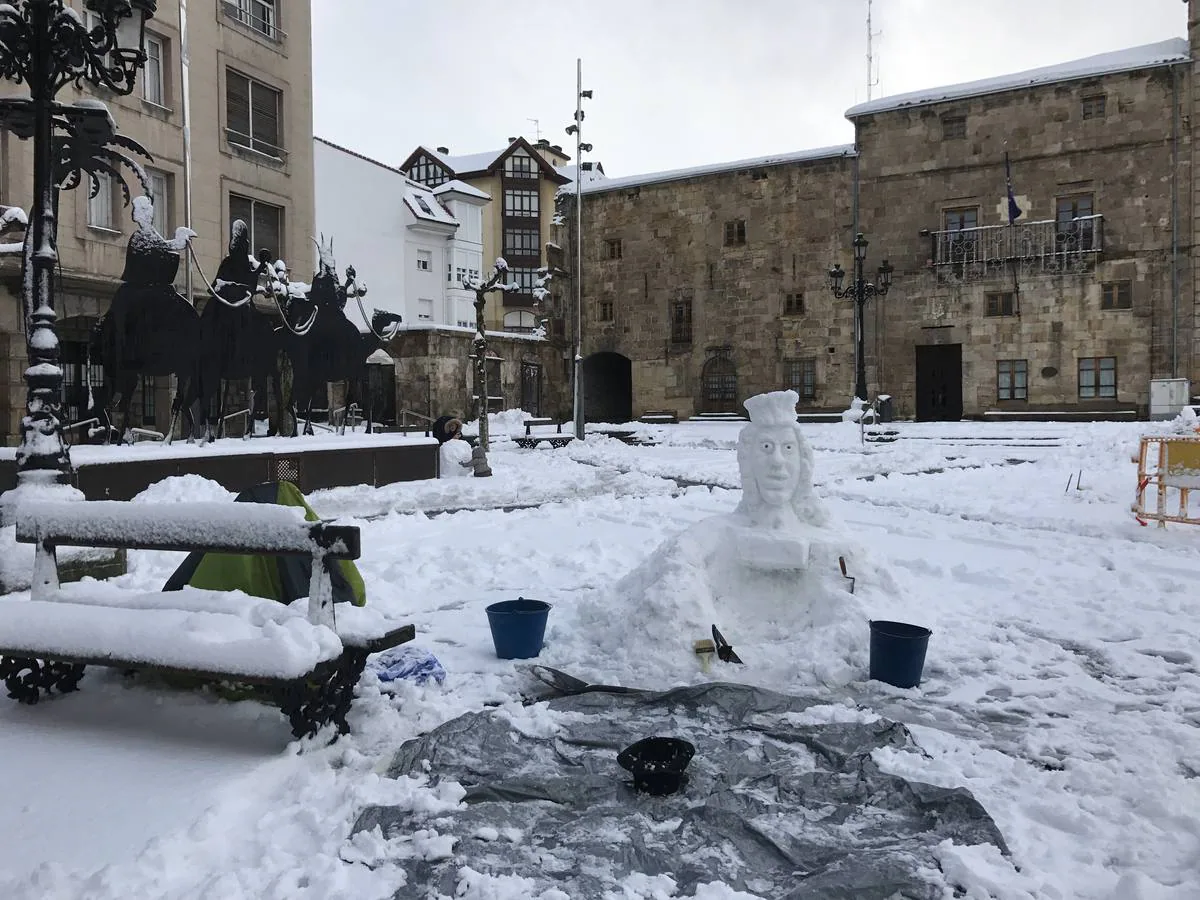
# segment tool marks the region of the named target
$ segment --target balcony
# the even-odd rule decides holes
[[[1103,215],[1091,215],[1063,221],[1047,220],[1011,225],[997,225],[930,233],[931,247],[929,266],[934,269],[939,281],[976,281],[1016,272],[1026,274],[1069,274],[1090,271],[1103,249]]]

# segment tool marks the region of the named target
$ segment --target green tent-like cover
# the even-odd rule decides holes
[[[212,590],[240,590],[248,594],[287,603],[308,596],[312,561],[309,555],[246,555],[192,552],[165,583],[164,591],[179,590],[186,586]],[[273,503],[304,508],[306,521],[317,521],[319,517],[296,486],[289,481],[262,483],[241,492],[234,502]],[[349,602],[359,607],[366,603],[365,585],[355,563],[350,560],[327,561],[334,602]]]

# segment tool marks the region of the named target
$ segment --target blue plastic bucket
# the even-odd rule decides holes
[[[876,620],[870,622],[870,679],[879,680],[900,688],[912,688],[920,684],[931,630],[922,626],[890,621]]]
[[[489,605],[486,610],[497,656],[502,659],[524,659],[538,656],[542,648],[550,604],[536,600],[519,598],[515,600],[499,602]]]

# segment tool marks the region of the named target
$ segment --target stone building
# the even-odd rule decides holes
[[[200,265],[181,277],[178,288],[203,302],[203,277],[213,278],[226,248],[232,219],[242,218],[251,226],[253,244],[289,261],[299,276],[309,277],[315,256],[310,240],[314,227],[310,3],[303,0],[222,0],[188,7],[185,47],[178,0],[160,0],[147,28],[148,63],[133,94],[123,98],[99,89],[92,95],[107,105],[121,133],[139,141],[155,159],[146,165],[159,231],[169,236],[177,225],[188,225],[199,234],[192,244]],[[89,358],[87,340],[91,328],[107,308],[124,266],[126,245],[134,226],[118,185],[106,179],[94,199],[85,188],[61,193],[58,237],[60,264],[56,300],[65,379],[64,422],[78,421],[86,406],[89,385],[100,385],[103,373]],[[19,421],[24,412],[26,352],[20,298],[20,254],[0,255],[0,420],[5,444],[19,443]],[[0,204],[28,209],[32,201],[32,147],[7,132],[0,132]],[[133,410],[139,423],[163,430],[168,423],[171,385],[154,382],[136,394]],[[62,103],[85,95],[67,87],[58,94]],[[190,142],[185,143],[185,124],[190,125]]]
[[[865,306],[865,360],[869,395],[891,394],[898,415],[925,419],[1048,414],[1107,417],[1146,414],[1152,378],[1199,378],[1195,348],[1192,228],[1200,203],[1192,173],[1193,69],[1187,40],[1178,39],[1006,77],[874,101],[850,109],[855,145],[583,185],[585,406],[590,420],[620,420],[658,409],[683,415],[737,410],[745,396],[787,386],[799,391],[802,411],[844,410],[854,389],[854,303],[832,297],[827,272],[836,261],[853,276],[852,239],[860,231],[868,236],[866,278],[886,259],[894,268],[891,291]],[[1005,158],[1020,216],[1010,223]],[[1197,0],[1192,0],[1188,27],[1197,48]]]

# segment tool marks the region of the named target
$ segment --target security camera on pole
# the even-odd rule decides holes
[[[576,220],[575,242],[576,258],[575,287],[576,296],[573,377],[573,416],[575,437],[581,441],[584,437],[584,398],[582,380],[582,257],[582,153],[592,151],[592,144],[582,142],[582,122],[584,118],[582,99],[592,99],[593,91],[582,89],[582,70],[581,59],[577,59],[577,107],[574,118],[574,123],[566,128],[566,134],[576,136],[575,206]]]

